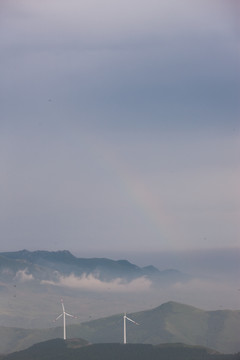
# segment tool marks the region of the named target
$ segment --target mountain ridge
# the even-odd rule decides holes
[[[131,323],[127,323],[127,338],[129,343],[136,343],[158,345],[164,343],[183,343],[193,346],[202,346],[211,348],[222,353],[234,353],[240,351],[240,345],[238,336],[240,329],[240,311],[230,310],[205,311],[189,305],[179,303],[170,301],[152,309],[128,314],[129,317],[140,324],[138,327]],[[80,338],[85,340],[90,343],[117,343],[123,341],[123,313],[111,316],[67,326],[67,333],[69,338]],[[61,326],[48,329],[22,329],[6,328],[0,327],[1,344],[0,353],[16,350],[21,350],[41,341],[62,337],[63,330]],[[222,324],[219,329],[218,324]]]
[[[41,279],[43,280],[49,280],[50,276],[50,271],[54,270],[65,276],[72,274],[79,276],[92,274],[96,277],[104,281],[109,281],[118,277],[123,278],[128,281],[130,281],[136,278],[145,276],[154,280],[161,280],[165,277],[171,278],[181,278],[184,276],[178,270],[172,269],[162,271],[151,265],[143,267],[140,267],[126,260],[113,260],[106,258],[78,258],[71,254],[68,250],[54,251],[37,250],[32,252],[25,249],[14,252],[0,252],[0,270],[5,265],[20,270],[26,268],[28,272],[33,271],[37,278],[41,278],[40,273],[41,268],[44,274],[48,274],[47,279]],[[43,271],[44,267],[49,271]],[[42,267],[38,269],[37,265]],[[55,276],[51,276],[54,280]]]

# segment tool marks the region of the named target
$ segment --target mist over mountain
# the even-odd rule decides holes
[[[62,313],[60,298],[64,298],[66,311],[77,318],[67,318],[67,333],[70,338],[80,338],[92,343],[122,342],[122,313],[126,312],[142,326],[135,327],[133,323],[128,324],[128,341],[134,343],[157,344],[178,342],[209,347],[218,351],[228,353],[240,351],[238,334],[240,333],[240,310],[227,310],[218,306],[213,310],[203,310],[198,307],[183,304],[195,305],[196,299],[201,291],[208,305],[210,302],[211,291],[216,293],[215,297],[219,297],[218,301],[223,301],[220,295],[225,286],[216,291],[218,285],[217,281],[213,282],[210,278],[197,278],[176,269],[167,268],[160,270],[155,266],[151,265],[139,266],[125,259],[117,260],[102,257],[86,258],[75,256],[67,250],[53,252],[20,250],[22,251],[0,253],[0,303],[1,307],[0,322],[0,332],[2,347],[1,353],[24,349],[40,341],[61,337],[63,331],[61,318],[56,323],[52,321]],[[180,296],[194,301],[181,301]],[[228,296],[233,291],[229,288]]]
[[[1,304],[0,325],[4,326],[37,327],[50,327],[55,316],[61,308],[60,297],[64,297],[72,312],[79,316],[84,322],[90,318],[96,318],[113,314],[125,309],[129,311],[139,310],[159,303],[158,288],[165,288],[177,283],[186,281],[189,277],[177,270],[171,269],[160,271],[152,265],[140,267],[125,260],[113,260],[106,258],[79,258],[66,251],[51,252],[47,251],[34,251],[21,250],[21,251],[0,253],[0,280]],[[155,291],[155,302],[153,295]]]
[[[74,256],[67,250],[54,252],[44,251],[36,251],[32,252],[25,250],[14,252],[4,252],[0,253],[1,280],[21,280],[21,276],[33,280],[44,281],[52,281],[57,283],[61,277],[66,277],[72,275],[79,277],[91,275],[97,279],[107,282],[114,280],[112,279],[120,278],[124,281],[128,282],[141,277],[145,277],[155,281],[163,281],[166,279],[169,281],[177,281],[185,276],[178,271],[171,269],[170,270],[160,271],[154,266],[139,267],[126,260],[119,260],[115,261],[107,258],[78,258]]]
[[[52,322],[61,310],[60,298],[63,297],[67,307],[67,311],[79,317],[82,321],[86,321],[112,315],[126,311],[134,312],[156,307],[165,302],[174,301],[189,304],[206,310],[239,309],[239,288],[238,277],[229,277],[225,279],[221,274],[212,276],[210,272],[208,276],[196,277],[191,272],[186,273],[173,268],[174,263],[170,257],[168,262],[159,256],[160,271],[156,265],[156,256],[151,264],[151,258],[146,263],[147,255],[145,261],[139,261],[143,266],[139,266],[127,260],[114,260],[104,257],[94,257],[90,258],[76,257],[68,251],[22,251],[0,253],[0,303],[1,307],[0,320],[0,326],[7,326],[31,328],[47,328],[52,326]],[[68,319],[68,323],[74,323],[75,319]]]

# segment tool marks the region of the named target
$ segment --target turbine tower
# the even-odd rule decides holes
[[[59,318],[63,317],[63,339],[66,340],[66,315],[73,318],[79,318],[77,317],[72,315],[66,312],[65,309],[62,297],[61,300],[62,308],[62,312],[54,321],[54,322],[58,320]]]
[[[126,316],[126,312],[123,317],[124,321],[124,344],[128,343],[127,342],[127,337],[126,324],[126,320],[127,320],[134,323],[134,324],[139,325],[138,323]]]

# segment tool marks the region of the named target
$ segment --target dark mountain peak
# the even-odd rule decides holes
[[[201,312],[204,311],[193,306],[177,302],[173,301],[170,301],[163,304],[156,308],[157,309],[165,312],[180,313]]]
[[[59,251],[51,251],[53,252],[45,251],[36,251],[32,254],[36,257],[37,257],[50,261],[68,262],[71,261],[76,260],[76,257],[73,255],[67,250],[61,250]]]
[[[26,259],[29,255],[30,253],[31,255],[31,252],[25,249],[22,250],[13,252],[4,252],[0,253],[0,255],[8,258],[17,259]]]
[[[135,270],[140,268],[136,265],[131,263],[127,260],[121,259],[123,260],[117,260],[117,262],[118,264],[127,268],[135,269]]]
[[[0,255],[17,260],[17,259],[31,261],[29,262],[33,262],[39,259],[43,259],[49,261],[63,261],[76,259],[68,250],[54,251],[36,250],[38,251],[29,251],[25,249],[22,250],[14,252],[6,252],[0,253]]]

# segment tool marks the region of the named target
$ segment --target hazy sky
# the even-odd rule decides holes
[[[30,249],[68,249],[80,252],[109,251],[157,251],[233,247],[239,246],[240,223],[240,192],[239,188],[240,170],[240,58],[239,0],[120,0],[87,0],[0,0],[0,51],[1,55],[0,108],[0,226],[1,250]]]

